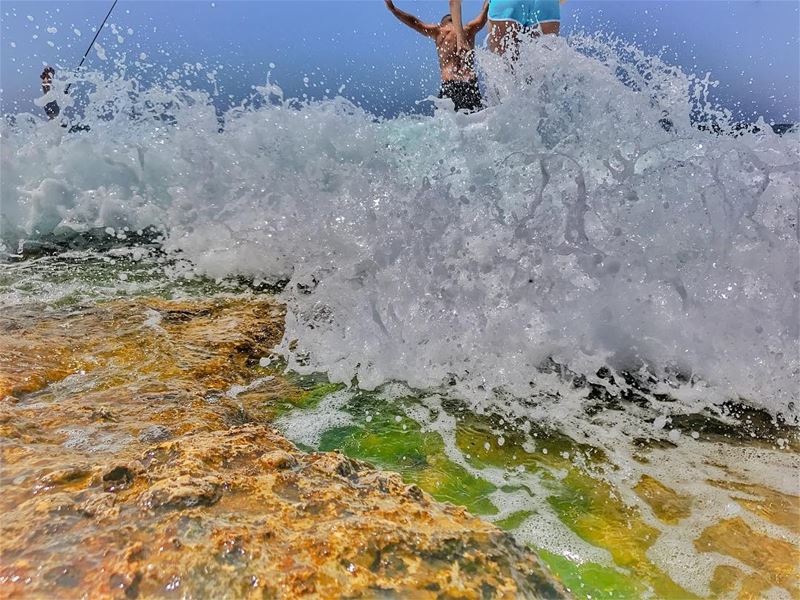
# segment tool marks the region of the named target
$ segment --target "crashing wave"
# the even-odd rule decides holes
[[[479,54],[489,108],[474,115],[454,114],[443,101],[434,115],[378,119],[342,98],[308,104],[286,99],[272,83],[259,89],[260,99],[218,115],[209,95],[176,87],[139,87],[137,80],[84,75],[93,87],[85,120],[93,129],[79,133],[21,115],[2,129],[2,239],[9,250],[20,240],[101,229],[137,232],[152,227],[164,232],[163,250],[190,263],[195,273],[218,278],[243,276],[264,282],[288,281],[286,335],[279,349],[296,372],[325,371],[330,379],[372,388],[396,379],[420,389],[445,389],[478,405],[499,400],[511,407],[520,399],[562,394],[563,382],[548,365],[556,365],[584,380],[608,382],[598,372],[624,372],[669,385],[692,402],[742,397],[777,414],[796,415],[799,328],[798,201],[800,197],[800,134],[739,131],[737,136],[712,135],[693,126],[710,122],[721,132],[736,129],[728,114],[709,105],[705,95],[713,82],[688,75],[621,42],[597,36],[533,40],[512,70],[494,56]]]

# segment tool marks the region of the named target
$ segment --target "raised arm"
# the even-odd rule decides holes
[[[395,7],[392,0],[384,0],[387,7],[394,16],[403,23],[421,34],[430,37],[435,37],[439,31],[439,26],[437,25],[423,23],[419,18],[409,13],[403,11]]]
[[[488,20],[489,0],[485,0],[484,4],[481,11],[477,17],[468,23],[464,29],[467,36],[474,36],[485,26]]]
[[[466,51],[470,50],[469,46],[466,39],[466,35],[464,31],[462,17],[462,4],[461,0],[449,0],[450,6],[451,17],[456,30],[457,42],[457,49],[460,51]]]

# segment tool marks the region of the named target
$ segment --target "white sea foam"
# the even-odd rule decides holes
[[[311,447],[318,447],[323,434],[328,430],[353,424],[352,416],[341,410],[354,395],[348,391],[339,391],[328,395],[320,401],[319,405],[305,413],[297,414],[289,414],[278,418],[275,423],[288,438],[297,443],[301,443]]]
[[[441,109],[432,117],[407,116],[380,121],[342,98],[307,104],[285,99],[273,83],[259,88],[262,99],[218,116],[207,95],[178,88],[187,75],[147,89],[121,75],[107,80],[90,74],[89,131],[78,133],[20,116],[2,130],[2,236],[9,249],[22,237],[99,227],[140,229],[153,224],[167,231],[165,250],[188,260],[194,272],[219,278],[242,275],[261,281],[288,280],[286,334],[280,348],[294,371],[324,371],[331,379],[370,388],[395,379],[426,390],[445,388],[479,407],[503,397],[509,412],[529,411],[518,399],[561,391],[560,379],[540,368],[551,359],[579,377],[610,385],[594,376],[600,368],[646,372],[688,403],[742,396],[772,411],[793,415],[798,373],[798,199],[800,195],[800,146],[797,133],[718,136],[692,128],[690,116],[726,118],[702,103],[708,85],[628,46],[597,37],[579,37],[569,40],[546,38],[526,47],[514,73],[482,54],[490,107],[476,115],[460,115]],[[664,114],[673,122],[669,133],[658,124]]]

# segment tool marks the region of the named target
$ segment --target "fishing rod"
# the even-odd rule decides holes
[[[80,68],[83,64],[96,41],[99,35],[106,23],[118,1],[119,0],[114,0],[108,12],[102,22],[100,26],[97,30],[92,40],[82,58],[76,70]],[[72,84],[73,83],[69,83],[65,89],[65,94],[69,92],[69,89]]]

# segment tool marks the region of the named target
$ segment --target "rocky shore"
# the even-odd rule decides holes
[[[51,310],[33,304],[5,310],[0,317],[0,423],[2,535],[0,539],[0,594],[6,598],[201,597],[229,598],[368,597],[459,598],[570,597],[532,552],[518,546],[510,535],[452,505],[439,503],[415,486],[337,453],[303,453],[270,427],[278,403],[300,399],[308,392],[258,366],[282,335],[283,309],[269,300],[220,299],[188,302],[139,299],[89,307]],[[258,395],[246,392],[256,382]]]

